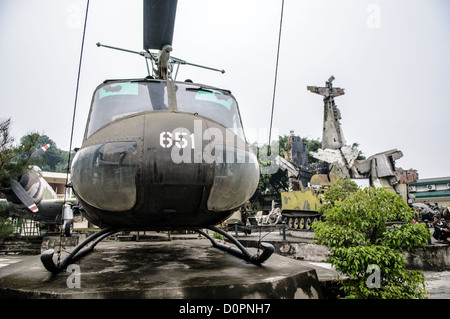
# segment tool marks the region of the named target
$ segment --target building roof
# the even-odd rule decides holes
[[[48,182],[55,183],[64,183],[66,182],[67,174],[65,173],[50,172],[46,172],[42,171],[41,173],[43,178]],[[70,179],[70,174],[69,176],[69,181]]]
[[[419,179],[416,183],[410,184],[417,186],[435,184],[445,184],[450,183],[450,177],[441,177],[437,178],[435,178]]]

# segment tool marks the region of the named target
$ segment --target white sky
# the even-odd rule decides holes
[[[357,142],[366,156],[395,148],[400,149],[405,156],[396,162],[398,167],[418,169],[420,178],[450,176],[450,145],[449,141],[450,97],[447,87],[450,83],[450,0],[285,0],[282,36],[273,126],[275,134],[288,135],[291,130],[303,137],[321,139],[323,108],[322,97],[306,90],[307,85],[322,86],[331,75],[335,76],[334,86],[345,88],[346,95],[335,98],[342,115],[341,122],[347,144]],[[86,0],[0,0],[0,118],[13,118],[12,132],[17,139],[33,130],[47,135],[63,150],[69,148],[77,74]],[[226,70],[226,74],[185,66],[181,66],[177,80],[190,78],[197,82],[231,90],[238,102],[249,142],[267,143],[270,120],[281,5],[281,0],[178,0],[172,55],[190,62]],[[72,148],[81,145],[93,90],[105,79],[145,77],[146,71],[144,59],[140,56],[97,47],[96,42],[138,51],[142,50],[142,0],[91,0],[90,4]]]

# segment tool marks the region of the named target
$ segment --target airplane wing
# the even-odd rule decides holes
[[[4,213],[8,216],[19,216],[24,218],[33,220],[41,222],[47,224],[54,224],[58,223],[58,219],[63,212],[63,207],[65,204],[72,205],[76,206],[77,202],[77,198],[70,198],[65,201],[62,199],[48,199],[42,200],[37,204],[35,204],[38,210],[36,213],[32,213],[26,208],[24,204],[16,204],[5,199],[0,199],[0,213]],[[79,210],[73,209],[74,213]]]

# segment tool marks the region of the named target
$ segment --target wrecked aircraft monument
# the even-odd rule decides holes
[[[372,155],[366,159],[359,159],[360,152],[355,145],[351,146],[346,145],[340,123],[341,115],[333,98],[344,94],[344,89],[332,87],[332,82],[335,78],[331,76],[324,87],[307,86],[308,91],[324,96],[324,115],[323,126],[322,149],[309,153],[320,162],[308,163],[308,153],[307,146],[299,136],[294,136],[292,131],[288,139],[288,149],[284,157],[276,156],[275,161],[279,168],[288,172],[289,182],[289,192],[281,192],[281,215],[289,229],[298,230],[310,230],[313,222],[321,218],[318,209],[323,204],[323,191],[339,178],[350,178],[361,187],[382,187],[387,190],[400,195],[408,203],[408,184],[416,182],[418,178],[417,170],[404,170],[395,166],[395,161],[404,156],[401,151],[394,149]]]
[[[334,97],[340,96],[345,94],[344,89],[340,88],[333,88],[332,83],[335,78],[332,75],[326,82],[326,87],[307,86],[307,89],[312,92],[323,96],[324,106],[323,135],[322,133],[322,147],[325,149],[339,149],[345,145],[345,140],[340,125],[341,114],[334,101]]]
[[[418,178],[417,170],[405,170],[395,167],[395,161],[399,159],[403,156],[402,152],[396,149],[390,150],[373,155],[365,159],[358,159],[360,152],[355,146],[346,145],[342,130],[340,124],[341,114],[334,101],[334,97],[336,97],[344,94],[344,89],[340,88],[333,88],[332,83],[335,78],[331,76],[326,83],[325,87],[308,86],[307,89],[314,93],[324,96],[324,113],[322,143],[322,148],[315,152],[311,152],[311,155],[322,163],[327,163],[327,169],[324,173],[323,164],[320,172],[317,168],[321,164],[315,164],[313,168],[307,168],[304,162],[300,162],[290,161],[296,166],[298,173],[289,175],[295,177],[302,181],[303,186],[307,186],[305,180],[306,175],[301,173],[307,171],[312,172],[309,184],[313,187],[325,187],[330,185],[336,178],[351,178],[360,185],[367,186],[382,187],[400,195],[407,201],[407,184],[416,182]],[[302,143],[300,139],[290,138],[290,148],[304,150],[306,145],[298,146],[297,143]]]

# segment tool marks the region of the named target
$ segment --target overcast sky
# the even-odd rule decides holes
[[[404,157],[396,162],[398,167],[417,169],[420,178],[450,176],[450,147],[449,138],[450,108],[450,0],[285,0],[278,75],[273,124],[274,133],[288,135],[291,130],[303,137],[321,139],[323,112],[323,98],[306,90],[307,85],[322,86],[331,75],[335,76],[334,86],[344,88],[346,94],[335,99],[342,116],[341,124],[347,144],[358,143],[365,156],[396,148],[403,152]],[[0,119],[13,118],[12,132],[17,139],[33,130],[47,135],[63,150],[69,148],[78,67],[86,1],[76,0],[0,0]],[[182,65],[177,80],[190,78],[197,82],[231,90],[238,102],[248,141],[267,144],[272,103],[281,6],[282,0],[178,0],[172,55],[190,62],[226,70],[225,74]],[[140,56],[97,47],[96,42],[138,51],[143,50],[142,29],[142,0],[91,0],[90,4],[72,148],[81,145],[93,90],[105,79],[145,77],[146,73],[145,60]]]

